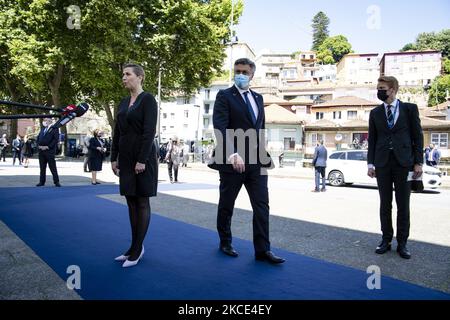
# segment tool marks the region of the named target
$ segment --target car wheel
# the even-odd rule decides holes
[[[342,186],[344,183],[344,177],[342,173],[342,172],[335,170],[330,172],[328,177],[329,183],[333,186]]]

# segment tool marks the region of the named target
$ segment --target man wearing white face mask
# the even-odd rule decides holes
[[[46,169],[48,165],[52,174],[54,183],[56,187],[61,187],[57,170],[56,165],[55,157],[57,145],[59,140],[59,129],[51,129],[51,123],[50,119],[44,119],[42,123],[43,127],[42,127],[37,139],[37,143],[39,151],[40,177],[40,181],[36,186],[40,187],[45,185],[46,179]]]
[[[265,148],[265,139],[259,134],[264,132],[265,124],[263,97],[249,88],[249,84],[254,74],[256,67],[251,60],[243,58],[235,61],[234,66],[234,79],[235,85],[225,90],[221,90],[217,95],[213,113],[213,121],[217,144],[208,166],[219,171],[220,177],[220,197],[218,205],[217,225],[220,241],[219,249],[228,256],[237,257],[238,254],[232,245],[231,222],[235,201],[242,186],[245,185],[253,208],[253,240],[256,260],[277,264],[283,263],[285,260],[274,255],[270,249],[269,232],[269,200],[267,182],[267,174],[262,174],[262,168],[272,168],[273,164]]]

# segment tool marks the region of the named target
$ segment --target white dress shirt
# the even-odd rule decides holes
[[[248,92],[247,96],[249,100],[254,113],[256,119],[258,118],[259,110],[256,102],[254,99],[253,95],[250,91],[249,89],[245,90],[241,89],[235,85],[235,86],[241,95],[244,102],[246,102],[244,92]]]

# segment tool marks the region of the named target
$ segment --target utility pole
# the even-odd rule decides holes
[[[161,67],[159,68],[158,77],[158,105],[157,124],[157,129],[158,143],[160,144],[162,140],[161,139],[161,134],[160,130],[161,124],[160,126],[161,112]],[[159,148],[159,145],[158,146]]]
[[[230,30],[230,57],[229,55],[230,61],[229,79],[229,83],[230,87],[232,84],[233,64],[233,57],[232,59],[233,53],[232,55],[233,48],[234,34],[233,36],[234,14],[234,0],[231,0],[231,11]]]

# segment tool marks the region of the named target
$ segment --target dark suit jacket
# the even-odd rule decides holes
[[[229,88],[218,92],[214,106],[213,115],[213,123],[216,135],[217,145],[214,151],[210,162],[208,165],[210,168],[223,171],[234,172],[232,166],[228,160],[231,154],[238,153],[244,160],[246,165],[251,164],[256,164],[265,167],[273,167],[270,156],[265,149],[265,140],[263,135],[265,127],[265,120],[263,99],[261,95],[251,90],[250,91],[258,107],[258,117],[255,125],[253,124],[252,117],[248,108],[244,100],[236,87],[233,86]],[[238,134],[233,134],[241,128],[241,139]],[[230,129],[227,134],[227,129]],[[244,135],[247,135],[244,139]]]
[[[376,167],[382,167],[386,165],[388,161],[391,147],[399,164],[404,167],[411,167],[415,164],[423,164],[423,158],[422,152],[423,148],[423,134],[417,105],[399,101],[399,106],[398,110],[399,114],[398,119],[393,128],[389,130],[384,104],[379,105],[370,112],[369,123],[368,152],[368,164],[372,164]]]
[[[44,152],[48,152],[54,154],[56,153],[56,148],[59,141],[59,129],[49,129],[44,135],[44,132],[45,128],[41,128],[41,130],[37,138],[37,145],[40,146],[48,146],[49,148],[50,149],[44,151]],[[40,153],[43,150],[39,150]]]

